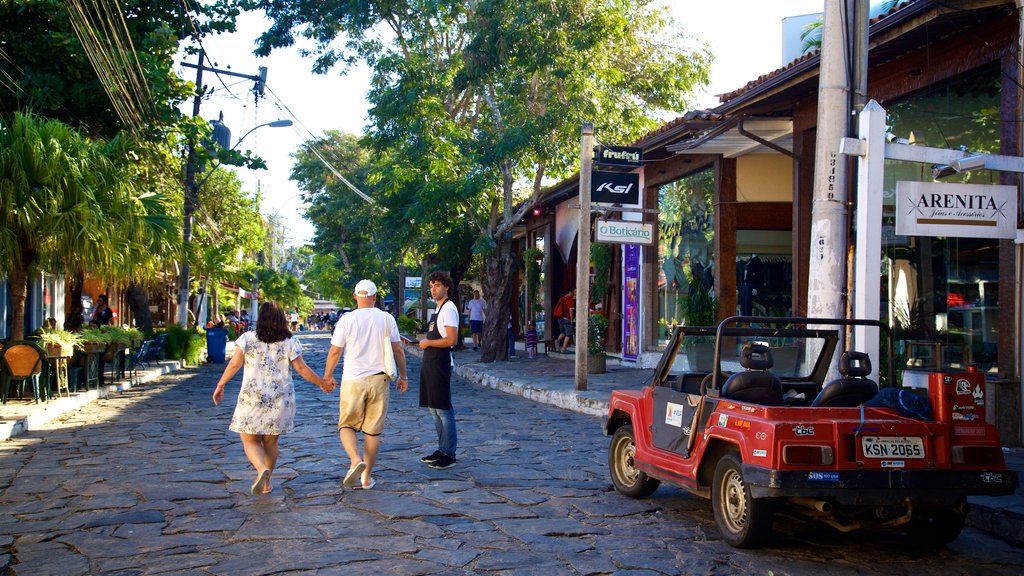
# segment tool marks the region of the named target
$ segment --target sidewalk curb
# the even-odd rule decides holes
[[[515,382],[511,379],[496,377],[488,374],[472,365],[457,365],[455,371],[459,376],[476,384],[506,393],[520,396],[537,402],[556,406],[568,410],[593,416],[602,416],[608,413],[609,401],[593,398],[575,391],[556,391],[534,387]]]
[[[41,425],[102,398],[128,390],[135,386],[151,382],[163,375],[177,370],[185,366],[182,360],[156,362],[156,367],[144,370],[139,370],[135,378],[85,391],[72,393],[71,397],[59,397],[38,405],[32,405],[32,410],[27,415],[10,418],[0,418],[0,441],[8,440],[31,430],[38,429]]]

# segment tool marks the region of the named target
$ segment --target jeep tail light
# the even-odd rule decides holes
[[[983,446],[960,446],[954,445],[951,449],[951,459],[953,464],[978,465],[1002,465],[1002,457],[1001,448],[997,447]]]
[[[791,465],[831,465],[834,461],[834,454],[831,446],[811,445],[799,445],[791,444],[783,446],[783,463]]]

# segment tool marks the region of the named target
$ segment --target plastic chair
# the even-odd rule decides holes
[[[0,354],[0,365],[3,369],[2,381],[2,392],[0,392],[0,401],[6,405],[11,382],[18,382],[20,386],[19,396],[27,383],[32,385],[36,404],[42,395],[44,400],[48,399],[48,362],[45,350],[32,341],[13,341],[5,344]]]

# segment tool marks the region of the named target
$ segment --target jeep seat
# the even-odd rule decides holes
[[[743,346],[740,357],[740,365],[747,370],[732,375],[724,383],[721,390],[721,397],[744,402],[769,406],[783,406],[781,381],[777,376],[768,371],[773,365],[773,360],[769,348],[761,344],[749,343]]]
[[[840,356],[839,371],[843,377],[835,380],[825,386],[812,403],[812,407],[856,407],[874,397],[878,392],[878,386],[876,382],[867,378],[872,369],[869,356],[865,353],[853,351],[846,351]]]

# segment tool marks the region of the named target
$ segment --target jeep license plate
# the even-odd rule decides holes
[[[888,458],[925,459],[925,453],[922,439],[918,437],[897,437],[863,436],[861,440],[862,454],[868,458]]]

